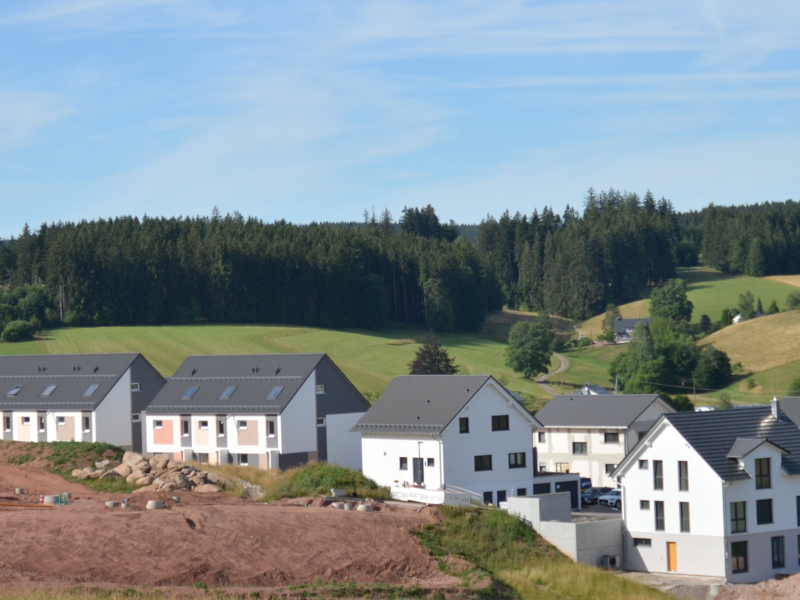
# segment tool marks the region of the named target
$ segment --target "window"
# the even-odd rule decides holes
[[[326,392],[325,385],[316,385],[316,394],[325,394]]]
[[[766,489],[771,488],[770,465],[770,458],[755,459],[755,479],[756,489]]]
[[[326,417],[319,417],[318,419],[317,417],[316,423],[318,427],[323,427],[326,425],[325,418]]]
[[[569,463],[562,463],[556,462],[555,464],[555,468],[557,473],[569,473],[570,471]]]
[[[633,540],[635,548],[636,547],[651,547],[652,543],[651,539],[645,538],[634,538]]]
[[[185,399],[190,399],[194,396],[198,389],[198,387],[189,387],[184,393],[182,397],[182,399],[187,400]]]
[[[538,442],[543,443],[546,441],[546,437],[545,432],[538,432]]]
[[[497,499],[498,505],[502,502],[506,502],[507,498],[506,497],[506,491],[504,490],[499,490],[501,491],[497,491]]]
[[[539,472],[545,472],[547,471],[547,467],[546,463],[539,463]]]
[[[39,425],[39,431],[42,432],[46,431],[45,417],[39,417],[38,421]],[[62,426],[65,425],[65,421],[64,417],[57,417],[56,421],[58,426]]]
[[[664,501],[655,501],[655,531],[665,531],[664,513]]]
[[[237,454],[237,464],[241,466],[248,466],[248,455],[246,454]]]
[[[199,421],[198,424],[199,429],[202,430],[207,430],[209,427],[209,422],[207,421]]]
[[[140,414],[138,413],[132,413],[132,423],[139,423],[140,421]],[[84,417],[85,420],[88,417]]]
[[[483,493],[483,500],[484,504],[492,504],[493,502],[493,492],[489,491]]]
[[[91,430],[91,418],[87,416],[83,416],[83,432],[90,432]],[[139,415],[137,414],[132,416],[136,417],[134,422],[139,422]]]
[[[11,430],[11,417],[7,416],[5,417],[4,418],[4,428],[6,432],[10,432]]]
[[[399,469],[402,470],[408,470],[408,461],[407,457],[400,457],[399,460]]]
[[[23,424],[21,425],[30,425],[30,417],[22,417],[21,423]]]
[[[583,455],[587,454],[587,442],[573,442],[572,447],[572,453],[575,454]]]
[[[208,464],[209,460],[209,456],[208,453],[196,453],[197,461],[201,463],[202,464]]]
[[[58,386],[54,384],[46,387],[44,391],[42,392],[41,396],[44,397],[50,397],[57,387]]]
[[[518,453],[509,453],[508,457],[510,469],[517,468],[522,468],[526,467],[526,452],[520,452]]]
[[[784,537],[785,536],[776,536],[771,538],[772,556],[772,569],[781,569],[785,567]]]
[[[19,385],[17,385],[7,392],[7,396],[10,397],[16,397],[19,393],[21,390],[23,386]]]
[[[217,422],[218,434],[217,432],[218,437],[224,437],[225,435],[225,421],[221,420]]]
[[[649,467],[649,461],[647,460],[640,460],[638,461],[639,469],[642,470],[647,470]]]
[[[435,465],[435,463],[434,458],[427,458],[426,461],[426,466],[429,467],[434,467]]]
[[[190,425],[188,420],[182,420],[182,437],[189,437],[190,435]]]
[[[613,443],[618,445],[619,441],[619,432],[605,432],[604,435],[604,443],[609,444]]]
[[[274,437],[275,435],[275,421],[268,421],[267,424],[268,436],[270,437]]]
[[[617,467],[617,465],[615,464],[605,464],[605,474],[607,475],[611,475]]]
[[[284,388],[284,386],[274,386],[270,392],[267,397],[269,399],[276,399],[280,394]]]
[[[650,510],[650,501],[648,500],[641,500],[640,503],[640,509],[643,510]]]
[[[154,429],[162,429],[163,427],[163,421],[159,420],[155,420],[153,423],[154,427]]]
[[[681,491],[689,491],[688,470],[688,461],[678,461],[679,489]]]
[[[219,398],[221,400],[228,400],[236,390],[237,386],[227,386],[223,391]]]
[[[747,558],[747,541],[731,542],[731,565],[733,574],[740,573],[744,573],[748,571]]]
[[[796,496],[796,502],[797,522],[797,526],[800,527],[800,496]]]
[[[482,455],[480,456],[475,456],[474,461],[475,471],[483,471],[492,470],[492,455]]]
[[[654,490],[663,490],[663,464],[661,460],[653,460],[653,472]]]
[[[496,415],[492,417],[492,431],[502,431],[509,430],[509,419],[508,415]]]
[[[100,384],[90,384],[86,390],[83,395],[85,397],[89,397],[93,396],[93,395],[100,386]]]
[[[772,499],[762,499],[756,501],[757,517],[757,525],[765,524],[769,524],[773,523]]]
[[[463,434],[465,433],[469,433],[469,418],[460,418],[459,421],[459,433]]]
[[[742,501],[740,502],[734,502],[730,503],[730,511],[731,533],[742,533],[747,531],[746,520],[746,502]]]
[[[237,421],[237,429],[242,430],[246,430],[247,428],[247,422],[245,421]]]
[[[680,531],[686,533],[690,532],[690,508],[688,502],[679,502],[680,518]]]
[[[136,382],[132,383],[131,384],[131,391],[133,392],[137,392],[141,391],[140,383]]]
[[[517,496],[519,497],[523,497],[527,495],[527,488],[518,488],[517,491]],[[799,541],[798,544],[799,549],[800,547],[800,536],[798,536]],[[799,555],[800,557],[800,553],[799,551]]]
[[[65,422],[65,417],[61,416],[56,418],[57,425],[61,426],[66,424],[66,420]],[[41,417],[39,423],[40,421],[40,427],[43,431],[44,427],[44,417]]]

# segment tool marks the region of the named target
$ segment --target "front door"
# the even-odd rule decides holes
[[[674,542],[667,542],[668,565],[668,571],[673,572],[677,572],[678,569],[677,564],[677,544]]]
[[[413,458],[413,471],[414,483],[421,485],[424,483],[424,477],[423,458]]]

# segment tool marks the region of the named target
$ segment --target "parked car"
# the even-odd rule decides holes
[[[617,489],[614,489],[603,495],[598,498],[598,504],[601,504],[614,507],[620,510],[621,506],[621,490]]]
[[[582,504],[587,505],[597,504],[598,500],[601,496],[605,495],[613,489],[608,487],[604,487],[598,488],[591,487],[586,490],[582,492],[581,496]]]
[[[592,487],[592,482],[590,478],[586,477],[581,477],[580,480],[580,489],[583,491],[588,489]]]

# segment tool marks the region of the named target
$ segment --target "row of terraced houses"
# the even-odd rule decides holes
[[[393,490],[393,496],[423,503],[476,501],[503,507],[513,499],[563,499],[567,512],[581,509],[579,477],[621,491],[620,563],[628,570],[709,576],[733,582],[751,582],[800,571],[795,549],[800,547],[800,398],[721,411],[680,413],[657,395],[590,395],[556,396],[535,415],[526,410],[522,400],[489,375],[403,376],[395,378],[372,407],[326,354],[190,356],[166,379],[140,354],[0,356],[0,378],[7,388],[0,398],[0,419],[4,440],[105,442],[148,453],[167,453],[179,460],[284,469],[312,461],[326,461],[354,468]]]

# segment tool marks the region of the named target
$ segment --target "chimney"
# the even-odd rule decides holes
[[[780,418],[778,417],[779,413],[780,403],[777,398],[778,397],[773,397],[772,401],[771,402],[771,410],[772,416],[776,419]]]

